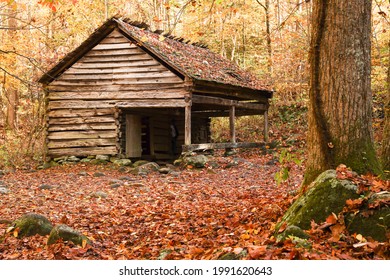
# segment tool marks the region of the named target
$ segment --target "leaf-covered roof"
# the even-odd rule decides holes
[[[77,48],[66,56],[56,65],[41,77],[39,81],[47,85],[84,55],[108,35],[114,28],[119,28],[128,38],[133,40],[139,45],[185,77],[186,76],[196,82],[205,82],[215,84],[232,86],[238,90],[241,88],[253,91],[259,91],[268,98],[272,97],[272,90],[265,85],[253,74],[241,68],[235,63],[208,49],[198,44],[191,44],[181,39],[174,38],[170,36],[161,35],[161,32],[153,32],[147,28],[146,24],[136,24],[123,19],[114,17],[108,20],[93,33]]]
[[[120,19],[115,19],[126,33],[137,40],[140,44],[153,51],[161,58],[168,62],[178,70],[191,78],[201,80],[211,81],[225,84],[229,84],[259,90],[269,90],[255,75],[241,68],[236,64],[218,54],[211,51],[203,46],[187,43],[182,39],[174,39],[151,31],[145,28],[140,28]]]

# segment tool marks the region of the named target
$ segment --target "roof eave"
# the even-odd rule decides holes
[[[247,87],[214,81],[193,78],[193,91],[195,92],[201,89],[210,88],[208,89],[213,90],[217,89],[222,91],[220,92],[225,92],[226,94],[233,95],[237,97],[242,97],[240,98],[251,100],[249,99],[257,100],[270,99],[273,95],[273,91],[266,89],[259,89]]]

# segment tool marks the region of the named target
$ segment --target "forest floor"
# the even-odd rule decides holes
[[[17,238],[6,232],[9,225],[0,224],[0,235],[4,235],[0,240],[0,259],[210,259],[216,259],[226,256],[244,259],[388,259],[389,243],[381,243],[370,240],[362,243],[362,237],[341,232],[341,238],[335,241],[329,228],[313,224],[312,229],[307,231],[311,237],[305,242],[289,239],[278,243],[273,236],[273,228],[297,196],[303,177],[304,163],[286,162],[289,173],[287,180],[277,185],[274,179],[275,175],[282,167],[279,161],[281,149],[239,151],[236,155],[227,157],[217,154],[215,159],[219,167],[177,169],[175,173],[166,175],[155,172],[145,176],[133,175],[111,164],[103,165],[82,164],[58,166],[42,170],[20,170],[5,174],[1,179],[11,192],[0,195],[0,220],[14,220],[27,213],[36,213],[46,216],[53,224],[66,224],[87,236],[93,242],[82,247],[62,242],[46,246],[47,236]],[[303,149],[285,148],[298,159],[304,157]],[[108,197],[95,197],[91,194],[98,191],[104,192]],[[52,186],[52,189],[40,189],[43,184]]]

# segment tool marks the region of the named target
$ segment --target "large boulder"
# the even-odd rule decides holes
[[[346,204],[347,200],[359,199],[358,187],[354,182],[346,179],[338,179],[336,170],[327,170],[318,176],[316,180],[310,185],[307,192],[299,197],[291,206],[276,226],[275,230],[276,236],[281,231],[281,227],[289,227],[294,226],[305,230],[311,228],[311,221],[313,220],[317,223],[325,222],[327,217],[333,213],[338,214],[342,211]],[[350,233],[359,233],[366,236],[371,236],[374,240],[382,241],[385,239],[390,227],[390,207],[384,207],[376,209],[370,209],[370,216],[366,213],[354,214],[346,215],[345,223],[347,228]]]
[[[49,234],[52,230],[53,226],[49,220],[45,217],[39,214],[29,213],[15,220],[12,224],[14,231],[17,231],[17,237],[19,238],[36,235],[37,234],[44,236]]]
[[[60,239],[63,241],[70,241],[76,245],[82,246],[86,246],[84,245],[91,242],[90,241],[86,236],[66,225],[62,224],[58,225],[56,225],[51,231],[49,237],[47,241],[47,245],[50,245],[55,243]]]

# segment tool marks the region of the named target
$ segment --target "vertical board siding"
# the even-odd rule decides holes
[[[173,105],[176,101],[182,101],[186,93],[183,80],[178,77],[155,59],[125,37],[119,31],[115,30],[93,48],[55,80],[47,86],[48,95],[47,134],[47,142],[48,154],[52,156],[77,155],[117,154],[121,153],[123,130],[116,105],[121,102],[143,104],[153,104],[153,100],[169,100]]]

